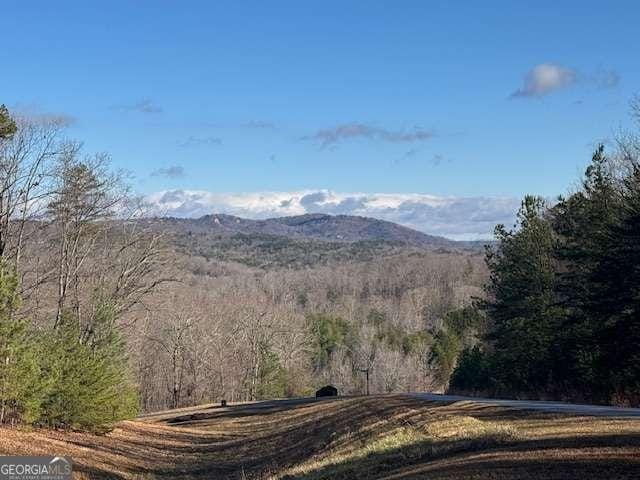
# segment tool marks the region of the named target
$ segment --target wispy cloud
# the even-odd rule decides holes
[[[161,113],[165,110],[161,106],[155,103],[149,98],[145,98],[131,104],[119,105],[112,108],[124,112],[136,112],[146,114],[156,114]]]
[[[403,153],[403,158],[411,158],[416,156],[419,152],[419,150],[415,148],[412,148]]]
[[[441,154],[435,154],[431,157],[430,162],[430,164],[434,166],[439,166],[446,163],[452,163],[453,161],[451,158]]]
[[[620,77],[619,73],[614,70],[600,69],[590,76],[590,80],[597,86],[601,88],[612,88],[617,86],[620,82]]]
[[[440,235],[455,239],[491,239],[494,226],[499,223],[513,225],[520,202],[518,198],[504,197],[444,197],[425,194],[383,193],[340,193],[327,190],[309,190],[286,192],[263,192],[230,194],[188,190],[170,190],[152,194],[146,197],[156,214],[181,217],[196,217],[213,213],[226,213],[248,218],[265,218],[317,212],[333,214],[343,214],[367,216],[392,221],[431,234]]]
[[[616,87],[620,81],[620,75],[614,70],[601,68],[592,73],[581,73],[574,69],[561,65],[545,63],[537,65],[530,70],[524,77],[523,84],[520,88],[511,93],[510,98],[540,98],[559,90],[572,87],[578,84],[589,85],[604,89]]]
[[[401,157],[392,162],[397,165],[406,162],[418,163],[423,164],[428,164],[434,167],[437,167],[444,164],[449,164],[453,162],[452,158],[451,158],[439,153],[432,154],[430,157],[420,153],[420,149],[412,148],[403,153]]]
[[[399,164],[412,159],[416,158],[420,151],[419,149],[415,148],[411,148],[402,153],[400,157],[392,161],[393,164]]]
[[[150,176],[156,176],[168,178],[173,179],[177,179],[185,177],[185,171],[184,167],[178,165],[174,165],[164,168],[160,168],[152,172]]]
[[[276,128],[276,125],[274,123],[265,121],[254,120],[241,124],[241,127],[245,128],[254,129],[262,129],[267,130]]]
[[[186,139],[178,143],[182,147],[212,146],[219,145],[223,144],[222,143],[222,139],[213,136],[201,137],[191,136]]]
[[[549,94],[553,92],[567,87],[576,83],[578,77],[577,72],[569,68],[558,65],[550,64],[541,64],[534,67],[525,75],[523,85],[511,94],[510,98],[522,98],[541,97]]]
[[[347,123],[328,128],[320,129],[313,134],[302,137],[302,139],[316,142],[323,148],[335,145],[343,141],[355,139],[370,139],[398,143],[406,143],[424,141],[428,140],[434,137],[434,133],[421,127],[416,126],[409,130],[403,131],[394,131],[362,123]]]

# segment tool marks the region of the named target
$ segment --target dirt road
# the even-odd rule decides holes
[[[497,399],[492,399],[451,395],[446,395],[427,393],[410,394],[411,397],[429,401],[440,402],[471,402],[476,404],[496,406],[524,410],[534,410],[559,413],[567,413],[592,416],[621,417],[640,417],[640,408],[628,408],[582,404],[576,404],[560,402],[536,401],[528,401]]]

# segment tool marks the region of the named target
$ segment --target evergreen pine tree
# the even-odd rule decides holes
[[[27,320],[16,317],[16,311],[20,302],[18,292],[18,281],[17,276],[4,262],[0,262],[0,424],[9,421],[24,421],[29,422],[35,420],[39,414],[40,396],[42,388],[35,344],[29,330]]]
[[[500,242],[497,248],[487,250],[487,262],[490,272],[490,279],[487,289],[488,299],[482,305],[490,321],[488,339],[491,346],[494,386],[499,393],[537,395],[550,388],[552,363],[551,349],[556,331],[556,321],[558,314],[553,301],[553,290],[555,279],[555,271],[553,257],[554,235],[550,224],[544,216],[545,209],[544,200],[527,195],[518,214],[519,227],[518,231],[508,231],[500,224],[496,229],[496,236]]]
[[[16,124],[5,105],[0,105],[0,141],[10,138],[17,130]]]
[[[602,258],[597,269],[593,272],[591,284],[600,286],[593,294],[590,304],[593,314],[604,321],[599,338],[602,350],[602,377],[608,379],[607,401],[636,404],[640,403],[640,166],[635,166],[632,173],[625,179],[622,187],[619,217],[619,222],[612,225],[603,244]]]
[[[585,173],[582,190],[559,202],[552,211],[554,227],[560,239],[557,251],[557,257],[561,265],[561,271],[556,288],[558,302],[564,310],[558,341],[555,347],[555,381],[560,394],[595,401],[607,401],[608,374],[603,371],[601,339],[606,320],[601,308],[603,304],[602,283],[594,273],[601,268],[600,264],[606,253],[609,231],[616,223],[620,205],[618,192],[605,155],[603,146],[599,146],[592,157],[592,161]]]
[[[59,327],[51,332],[52,339],[49,343],[49,354],[45,359],[43,369],[46,374],[55,380],[43,404],[41,421],[50,426],[75,428],[100,431],[108,429],[117,421],[135,416],[138,409],[137,393],[128,376],[127,359],[125,344],[115,325],[114,309],[107,304],[98,305],[93,333],[90,337],[82,341],[81,332],[78,323],[72,320],[62,322]]]

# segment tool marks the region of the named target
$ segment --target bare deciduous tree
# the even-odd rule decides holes
[[[36,221],[41,220],[46,207],[47,199],[51,192],[51,174],[54,163],[66,148],[62,136],[68,122],[63,117],[41,116],[16,116],[15,121],[15,131],[10,136],[0,143],[0,256],[13,264],[16,269],[21,271],[23,276],[22,295],[27,296],[46,276],[46,272],[39,271],[37,275],[32,275],[28,268],[23,268],[22,261],[25,244],[31,237],[38,235],[42,224]]]

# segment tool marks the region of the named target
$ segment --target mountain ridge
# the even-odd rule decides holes
[[[222,236],[245,235],[263,235],[285,237],[294,240],[307,240],[344,243],[351,243],[373,241],[381,241],[421,248],[462,248],[477,247],[487,242],[475,242],[457,241],[426,233],[392,222],[369,217],[348,215],[333,215],[322,213],[310,213],[301,215],[269,218],[265,219],[249,219],[227,214],[213,213],[196,218],[157,217],[153,219],[164,224],[169,223],[194,232],[214,234]]]

